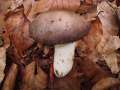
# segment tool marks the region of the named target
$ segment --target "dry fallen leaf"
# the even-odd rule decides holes
[[[113,4],[109,2],[104,1],[102,2],[99,4],[98,3],[97,10],[98,14],[99,12],[98,16],[102,24],[103,34],[109,35],[108,34],[115,36],[118,34],[119,27],[118,26],[116,11],[116,6]]]
[[[15,88],[15,83],[18,70],[18,68],[16,64],[12,64],[6,77],[4,81],[4,83],[2,89],[3,90],[13,90],[14,86]]]
[[[102,30],[103,34],[101,38],[101,40],[97,47],[98,52],[102,55],[110,69],[111,69],[112,73],[118,73],[119,71],[118,63],[117,62],[117,58],[115,54],[115,52],[120,46],[120,40],[118,36],[117,36],[119,29],[119,28],[116,12],[116,7],[110,3],[105,1],[101,3],[97,6],[97,11],[100,12],[98,16],[102,24]],[[113,55],[114,57],[114,58],[110,56]]]
[[[1,33],[3,32],[3,29],[0,29],[0,83],[1,83],[4,77],[5,76],[4,71],[6,64],[6,59],[7,55],[6,54],[8,46],[9,48],[9,44],[8,40],[6,36],[8,35],[6,34]]]
[[[83,14],[84,13],[86,13],[95,8],[96,8],[96,5],[102,1],[104,0],[85,0],[87,1],[83,0],[36,0],[38,1],[32,0],[25,0],[23,3],[24,8],[24,12],[27,17],[30,21],[32,21],[36,14],[42,13],[47,11],[54,10],[63,10],[76,11]]]
[[[118,79],[109,77],[107,78],[102,79],[94,85],[94,88],[93,86],[91,90],[107,90],[111,87],[115,85],[120,85],[120,81]]]
[[[11,1],[11,5],[10,6],[9,11],[13,11],[17,8],[23,4],[23,0],[9,0]]]
[[[23,13],[23,9],[18,10],[20,11],[10,13],[5,21],[5,27],[6,31],[8,34],[10,38],[11,43],[11,47],[13,45],[15,49],[16,49],[18,54],[21,56],[23,55],[24,51],[30,47],[33,43],[33,41],[29,36],[29,21],[25,18]]]
[[[118,65],[118,60],[117,55],[114,51],[113,53],[107,55],[103,55],[104,59],[105,59],[108,66],[111,70],[111,72],[116,73],[118,73],[120,69]]]
[[[34,4],[35,0],[24,0],[23,2],[24,10],[24,14],[27,16],[29,13]]]
[[[26,66],[25,71],[22,82],[21,86],[21,90],[42,90],[46,88],[47,82],[47,76],[39,66],[36,66],[35,62],[33,60],[33,62]]]
[[[115,50],[117,50],[120,46],[120,40],[118,36],[113,36],[109,35],[108,37],[104,36],[102,37],[101,41],[98,45],[97,50],[102,54],[106,54],[107,55],[115,52]]]
[[[13,11],[17,8],[23,4],[23,0],[0,0],[0,9],[1,13],[4,13],[5,14],[9,12],[9,11]]]
[[[6,64],[6,48],[4,47],[0,47],[0,83],[1,83],[4,77],[5,76],[4,71]]]
[[[119,19],[119,23],[120,21],[120,7],[118,7],[117,12],[118,17]]]
[[[120,46],[120,40],[118,36],[117,37],[119,28],[116,12],[116,8],[115,6],[111,7],[111,4],[108,3],[104,1],[98,5],[97,9],[99,14],[98,15],[98,19],[94,20],[91,25],[91,29],[88,35],[84,37],[83,41],[84,43],[84,45],[80,46],[82,49],[85,47],[84,52],[88,53],[87,54],[87,57],[92,60],[96,62],[97,61],[102,59],[103,61],[104,59],[113,73],[118,73],[119,71],[118,63],[117,62],[117,58],[115,54],[116,54],[115,52]],[[113,59],[111,56],[111,55],[115,57]]]

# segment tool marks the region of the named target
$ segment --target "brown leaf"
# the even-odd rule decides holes
[[[23,2],[24,10],[24,14],[27,16],[29,13],[34,4],[35,0],[24,0]]]
[[[28,17],[28,18],[31,22],[32,20],[36,14],[37,14],[51,10],[70,10],[75,11],[79,8],[80,4],[80,1],[78,0],[73,0],[75,1],[71,0],[42,0],[34,2],[34,4],[33,4],[30,12],[27,17]]]
[[[103,1],[102,3],[98,4],[97,8],[97,12],[100,14],[98,16],[102,24],[103,33],[107,35],[109,34],[112,35],[117,35],[118,33],[119,28],[118,27],[118,22],[116,12],[116,6],[113,4],[109,2]]]
[[[23,4],[23,0],[11,0],[11,4],[10,9],[9,11],[13,11],[17,8]]]
[[[120,7],[118,7],[117,12],[118,17],[119,19],[119,23],[120,21]]]
[[[110,76],[108,74],[108,73],[103,70],[94,62],[86,57],[83,59],[78,58],[78,60],[76,57],[77,62],[79,66],[79,71],[85,75],[90,81],[91,79],[91,84],[95,84],[95,83],[103,78]]]
[[[17,8],[22,5],[23,1],[24,0],[0,0],[0,9],[1,13],[4,13],[5,14],[9,12],[9,11],[13,11]]]
[[[9,71],[7,75],[3,84],[2,90],[13,90],[15,85],[16,77],[18,70],[17,65],[16,64],[12,64],[12,66],[11,66]]]
[[[2,28],[4,25],[4,16],[5,18],[4,14],[1,13],[0,16],[0,27]]]
[[[6,63],[6,48],[2,47],[0,47],[0,83],[1,83],[5,75],[4,72],[5,67]]]
[[[106,63],[111,70],[111,72],[116,73],[118,73],[120,70],[119,65],[118,67],[118,62],[117,53],[115,52],[112,53],[107,55],[103,55],[104,59],[105,59]]]
[[[119,68],[117,63],[117,59],[115,51],[119,48],[120,48],[120,40],[119,36],[116,35],[118,35],[119,27],[119,26],[116,13],[116,5],[115,7],[112,3],[106,2],[105,1],[103,2],[100,4],[99,4],[97,8],[98,12],[102,11],[98,16],[102,24],[102,28],[103,34],[101,38],[101,40],[98,45],[96,49],[97,49],[98,52],[102,55],[105,60],[107,64],[110,68],[112,72],[113,73],[117,73],[119,72]],[[111,56],[111,55],[115,57],[114,58],[112,57]]]
[[[22,81],[21,90],[44,90],[42,89],[46,88],[47,82],[47,76],[42,70],[40,67],[34,68],[36,67],[35,62],[33,62],[29,64],[25,69],[25,71],[24,76]],[[37,69],[37,71],[34,70]]]
[[[25,50],[29,48],[33,43],[33,41],[29,36],[29,23],[26,19],[23,14],[23,10],[22,9],[17,12],[15,12],[8,14],[8,16],[6,20],[5,27],[8,34],[9,32],[9,35],[11,43],[17,51],[18,55],[21,56],[23,55]]]
[[[120,85],[120,81],[118,79],[114,78],[112,78],[108,77],[108,78],[101,79],[100,81],[95,84],[92,88],[92,90],[106,90],[111,89],[109,88],[116,85]]]
[[[0,0],[0,9],[1,13],[6,14],[7,13],[9,8],[11,5],[11,0]]]

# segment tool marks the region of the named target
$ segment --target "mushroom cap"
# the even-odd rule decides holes
[[[90,24],[87,20],[86,21],[84,17],[80,16],[80,15],[73,12],[65,11],[51,11],[43,13],[36,17],[32,23],[30,25],[30,30],[29,28],[30,35],[34,40],[43,44],[50,45],[58,44],[62,44],[71,42],[76,41],[78,40],[89,32],[90,28]]]

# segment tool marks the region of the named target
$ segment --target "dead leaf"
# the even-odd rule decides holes
[[[118,65],[118,60],[117,55],[114,51],[113,53],[106,55],[104,54],[103,56],[106,62],[106,63],[111,70],[112,73],[118,73],[120,70],[119,66]]]
[[[1,29],[0,32],[0,83],[1,83],[5,75],[4,76],[4,71],[6,64],[6,60],[7,54],[6,56],[7,49],[9,46],[9,41],[7,36],[8,35],[4,33],[3,35],[3,31],[5,30]]]
[[[35,62],[34,61],[28,65],[25,69],[25,71],[24,76],[22,81],[21,90],[42,90],[46,88],[47,82],[47,76],[42,70],[40,67],[35,68],[36,66],[35,67]],[[37,70],[38,71],[35,70],[36,68]]]
[[[93,86],[91,90],[107,90],[111,87],[115,85],[120,85],[120,81],[118,79],[109,77],[107,78],[105,78],[99,81]]]
[[[6,77],[3,85],[2,90],[13,90],[13,89],[15,85],[16,78],[18,70],[18,69],[16,64],[12,64],[12,65],[9,70],[9,71]]]
[[[13,11],[17,8],[23,4],[23,0],[9,0],[11,1],[11,5],[10,6],[9,11]]]
[[[23,14],[23,10],[19,10],[21,11],[11,13],[11,14],[7,16],[10,17],[6,19],[5,24],[6,31],[9,35],[11,43],[11,47],[13,45],[15,49],[16,49],[18,54],[20,55],[18,56],[22,56],[23,55],[25,50],[29,48],[33,43],[33,41],[29,36],[29,21],[25,18]]]
[[[97,12],[100,14],[98,16],[102,24],[103,34],[108,35],[108,34],[113,35],[114,35],[114,36],[118,34],[119,27],[118,26],[116,11],[116,6],[113,4],[109,2],[103,1],[102,3],[98,4],[97,8]]]
[[[118,35],[119,28],[116,12],[116,7],[112,4],[108,2],[104,1],[105,2],[100,3],[97,8],[97,11],[100,12],[101,12],[98,16],[102,24],[102,28],[103,34],[101,38],[101,40],[96,49],[97,49],[100,54],[102,55],[110,69],[111,69],[112,73],[117,73],[119,72],[119,68],[117,63],[117,59],[115,51],[119,48],[120,48],[120,38],[116,35]],[[111,55],[115,57],[114,58],[112,57],[111,56]]]
[[[0,84],[3,80],[4,76],[5,76],[4,71],[6,64],[6,48],[4,47],[0,47]]]
[[[23,0],[1,0],[0,3],[0,9],[1,13],[7,14],[8,12],[13,11],[17,8],[23,4]]]
[[[0,9],[1,13],[6,14],[7,13],[9,8],[10,8],[11,4],[11,0],[0,0]]]
[[[118,17],[119,19],[119,23],[120,21],[120,7],[118,7],[117,12]]]
[[[35,0],[24,0],[23,2],[24,10],[24,14],[27,16],[29,13],[34,4]]]
[[[91,79],[91,84],[94,84],[98,81],[104,78],[109,77],[108,73],[107,73],[98,66],[97,64],[87,57],[83,58],[85,59],[76,59],[78,63],[79,67],[79,71],[85,75],[90,81]]]
[[[27,16],[30,21],[32,21],[36,14],[37,14],[51,10],[67,10],[76,11],[80,6],[80,1],[78,0],[42,0],[34,2],[34,4],[33,4],[31,9],[28,15]]]
[[[118,36],[112,36],[112,35],[110,35],[108,36],[107,35],[102,37],[101,42],[98,44],[97,49],[101,54],[105,54],[108,55],[108,54],[114,53],[120,47],[120,38]],[[107,36],[107,37],[106,36]]]

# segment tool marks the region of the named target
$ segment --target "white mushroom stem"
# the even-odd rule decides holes
[[[57,77],[63,77],[68,74],[71,70],[73,66],[74,59],[75,49],[76,44],[74,41],[73,43],[65,44],[55,45],[54,61],[54,72]]]

